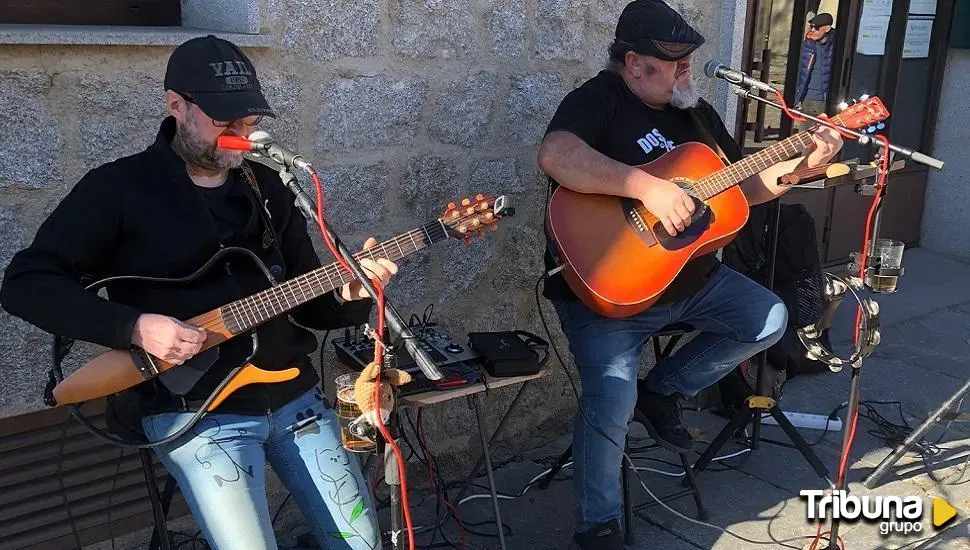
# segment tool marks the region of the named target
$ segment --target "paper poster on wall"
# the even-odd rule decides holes
[[[909,12],[910,14],[935,15],[937,2],[936,0],[910,0]]]
[[[869,55],[883,55],[890,17],[888,15],[882,16],[870,16],[864,15],[860,23],[856,50],[858,54]]]
[[[928,58],[930,41],[934,19],[930,18],[917,19],[910,18],[907,22],[907,28],[904,42],[902,58]]]
[[[863,7],[863,20],[867,17],[890,16],[892,12],[893,0],[865,0]],[[919,2],[911,2],[915,4]]]

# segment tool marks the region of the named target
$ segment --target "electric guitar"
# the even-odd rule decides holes
[[[200,352],[180,365],[174,365],[158,358],[137,347],[130,350],[110,350],[90,360],[55,386],[52,394],[58,405],[74,404],[117,393],[157,376],[171,389],[176,388],[186,392],[217,359],[217,346],[307,302],[328,293],[355,279],[353,275],[335,262],[271,287],[263,291],[203,313],[186,321],[190,325],[204,329],[208,334]],[[473,235],[483,236],[486,228],[496,230],[499,219],[514,213],[505,196],[494,198],[478,194],[473,201],[466,198],[458,205],[451,202],[440,218],[356,254],[356,258],[384,258],[397,261],[433,244],[451,238],[463,239],[469,245]],[[248,384],[283,382],[294,378],[300,373],[297,368],[275,371],[264,370],[248,361],[241,367],[234,369],[217,389],[207,410],[212,411],[236,390]],[[192,275],[172,281],[189,282],[206,273],[228,249],[223,249]],[[99,282],[88,287],[105,286]],[[127,277],[112,277],[117,280]]]
[[[809,132],[800,132],[727,167],[707,145],[695,142],[681,144],[654,161],[637,167],[655,176],[674,182],[692,197],[695,208],[688,226],[675,236],[669,235],[658,218],[649,212],[639,200],[600,194],[583,194],[559,185],[551,197],[545,227],[552,251],[570,288],[589,308],[603,316],[616,318],[632,316],[647,309],[658,300],[689,260],[713,252],[729,243],[748,220],[748,202],[737,184],[771,166],[806,153],[814,144]],[[847,107],[831,122],[855,129],[867,127],[888,117],[889,113],[878,98],[872,97]]]

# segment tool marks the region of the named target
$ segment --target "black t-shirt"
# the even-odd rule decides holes
[[[604,70],[567,95],[560,104],[545,133],[567,131],[576,135],[596,150],[613,159],[632,166],[641,165],[653,161],[682,143],[693,141],[704,143],[713,148],[711,137],[731,163],[741,160],[741,152],[713,107],[703,100],[692,110],[684,110],[670,107],[660,110],[648,106],[633,93],[618,74]],[[688,263],[656,304],[669,303],[689,297],[702,288],[709,280],[719,263],[714,253],[696,258]],[[578,299],[559,273],[546,281],[544,295],[551,300],[573,300]],[[556,266],[547,247],[545,258],[547,270]],[[708,131],[702,133],[690,111],[696,114]],[[551,189],[559,185],[549,177]]]
[[[223,184],[216,187],[207,187],[197,186],[197,189],[204,199],[214,223],[221,242],[227,245],[236,241],[240,235],[250,222],[252,208],[250,202],[245,194],[237,192],[236,185],[243,184],[237,170],[232,170]]]

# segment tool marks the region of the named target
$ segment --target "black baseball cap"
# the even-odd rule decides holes
[[[828,13],[819,13],[810,20],[809,21],[810,25],[816,27],[829,26],[833,25],[834,21],[832,15]]]
[[[164,87],[187,97],[207,115],[218,121],[230,121],[249,116],[258,115],[276,117],[262,93],[255,69],[251,61],[235,44],[211,35],[188,40],[175,49],[169,59],[164,81]]]
[[[661,0],[634,0],[624,8],[618,20],[615,33],[615,40],[612,49],[616,55],[631,51],[669,61],[675,61],[686,57],[705,42],[704,37],[689,25],[678,12]]]

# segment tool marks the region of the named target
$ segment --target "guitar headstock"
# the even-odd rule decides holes
[[[877,97],[862,96],[859,100],[850,105],[844,104],[844,107],[837,116],[833,118],[833,122],[852,129],[877,128],[879,124],[891,115],[881,100]]]
[[[493,197],[477,194],[474,199],[464,198],[457,204],[453,202],[448,204],[446,209],[440,219],[450,236],[463,240],[470,245],[472,235],[484,236],[486,228],[492,231],[497,230],[497,225],[500,218],[513,215],[515,210],[508,206],[508,200],[506,196]]]

